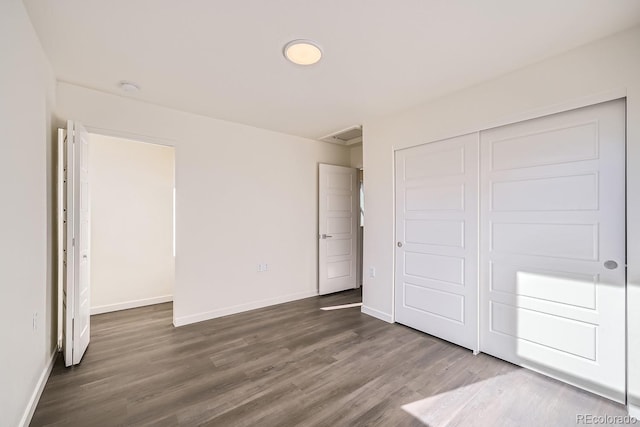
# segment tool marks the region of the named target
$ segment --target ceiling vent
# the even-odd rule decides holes
[[[320,138],[321,141],[326,142],[342,145],[348,146],[357,144],[362,142],[362,126],[358,125],[359,126],[353,126]]]

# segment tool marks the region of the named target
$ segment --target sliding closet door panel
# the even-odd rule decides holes
[[[477,350],[477,298],[478,134],[471,134],[396,152],[396,236],[395,321],[471,349]]]
[[[625,103],[619,100],[481,132],[481,224],[480,265],[481,272],[480,335],[481,351],[536,370],[623,403],[625,388]]]

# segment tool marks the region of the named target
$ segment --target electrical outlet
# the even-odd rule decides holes
[[[268,264],[264,263],[265,264],[260,263],[262,264],[258,264],[258,268],[257,271],[260,272],[264,272],[268,271]]]
[[[371,278],[375,278],[376,272],[376,271],[375,267],[369,267],[369,277]]]
[[[32,319],[32,328],[34,332],[37,331],[38,323],[38,313],[36,312],[34,312]]]

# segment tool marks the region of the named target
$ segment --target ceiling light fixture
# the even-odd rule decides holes
[[[132,82],[126,81],[121,81],[120,83],[119,81],[119,86],[123,91],[131,93],[136,92],[140,90],[140,87],[136,84]]]
[[[314,42],[309,40],[293,40],[285,45],[283,52],[285,57],[292,62],[299,65],[311,65],[316,63],[322,58],[322,51],[318,45]]]

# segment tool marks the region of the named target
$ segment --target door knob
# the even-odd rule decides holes
[[[397,245],[400,249],[403,245],[402,242],[397,242]]]
[[[323,239],[325,239],[333,237],[332,235],[322,234],[321,237]]]
[[[615,269],[618,267],[618,263],[616,261],[610,260],[608,260],[604,262],[604,267],[611,270]]]

